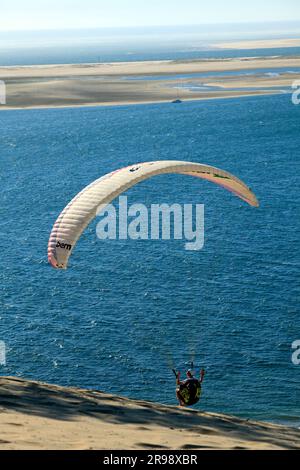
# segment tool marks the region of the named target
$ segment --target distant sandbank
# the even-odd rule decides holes
[[[184,100],[198,100],[280,93],[280,88],[291,87],[294,80],[300,80],[300,73],[288,73],[274,74],[260,73],[258,69],[273,70],[278,68],[291,69],[300,69],[300,57],[290,57],[246,58],[214,60],[166,61],[137,62],[102,64],[90,64],[0,67],[0,79],[6,83],[6,105],[0,105],[0,110],[10,109],[58,107],[87,106],[169,102],[177,99]],[[186,76],[185,75],[209,73],[209,77]],[[237,75],[246,71],[258,71],[249,75]],[[232,75],[227,72],[237,73]]]
[[[262,68],[296,67],[300,67],[300,56],[287,57],[243,57],[231,59],[180,60],[124,62],[85,64],[69,64],[47,65],[21,66],[0,66],[0,79],[5,80],[21,79],[30,78],[71,78],[87,76],[112,77],[116,77],[150,75],[171,75],[212,72],[251,70]]]
[[[224,42],[215,44],[213,45],[221,49],[240,49],[244,50],[251,49],[260,49],[277,48],[281,48],[300,47],[300,38],[292,38],[290,39],[283,39],[261,40],[256,40],[229,42]]]

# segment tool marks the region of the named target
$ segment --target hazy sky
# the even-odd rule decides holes
[[[252,22],[300,20],[300,0],[186,0],[182,1],[176,0],[0,0],[0,31],[9,30],[21,30],[67,28],[113,27],[165,25],[181,25],[211,23],[244,22]]]

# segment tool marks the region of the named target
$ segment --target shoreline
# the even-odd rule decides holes
[[[169,405],[130,399],[97,391],[71,387],[66,387],[13,377],[0,377],[0,424],[2,431],[0,442],[0,450],[137,450],[141,449],[190,450],[288,450],[300,449],[300,430],[285,426],[239,418],[219,413],[211,413]]]

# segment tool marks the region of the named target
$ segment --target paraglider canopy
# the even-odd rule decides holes
[[[165,174],[179,174],[191,176],[210,181],[227,189],[252,206],[258,207],[258,202],[252,191],[239,179],[227,172],[214,167],[202,164],[180,161],[157,161],[138,164],[117,170],[98,179],[81,191],[65,208],[59,216],[53,227],[48,244],[48,261],[54,268],[61,269],[67,268],[69,258],[80,236],[91,221],[96,217],[99,206],[106,205],[131,187],[156,175]]]

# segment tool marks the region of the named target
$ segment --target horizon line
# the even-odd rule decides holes
[[[62,32],[67,31],[77,31],[116,30],[124,30],[166,28],[183,28],[194,27],[213,26],[250,25],[272,25],[279,24],[283,25],[294,24],[300,24],[300,17],[299,19],[283,20],[274,20],[266,21],[262,20],[256,21],[246,21],[216,22],[195,23],[177,24],[146,25],[142,24],[141,25],[103,26],[69,26],[65,28],[57,27],[26,29],[3,29],[0,31],[0,35],[4,33],[18,33],[41,32],[53,32],[58,31]]]

